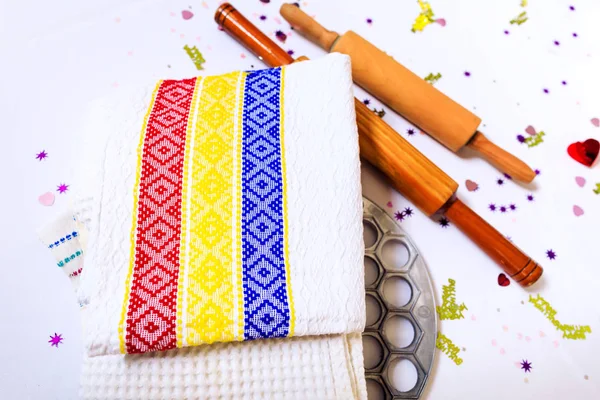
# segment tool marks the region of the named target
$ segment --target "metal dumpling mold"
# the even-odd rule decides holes
[[[411,239],[388,214],[369,200],[363,197],[363,222],[365,230],[365,275],[367,323],[363,335],[364,348],[374,350],[375,354],[365,354],[365,369],[369,399],[378,397],[387,400],[419,398],[427,382],[434,360],[437,331],[437,319],[433,286],[424,261]],[[412,388],[399,387],[393,376],[396,363],[409,361],[416,370],[417,381]],[[410,297],[407,289],[402,299],[396,297],[398,291],[385,290],[386,286],[399,283],[410,289]],[[403,260],[395,260],[390,254],[404,253]],[[399,335],[394,333],[392,327],[398,328],[401,324],[404,332]]]

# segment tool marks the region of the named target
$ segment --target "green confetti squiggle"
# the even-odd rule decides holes
[[[432,74],[434,73],[430,73],[423,79],[432,85],[436,83],[442,76],[440,72],[435,75]]]
[[[541,131],[536,134],[537,135],[531,136],[525,139],[525,143],[527,144],[529,148],[534,147],[538,145],[543,142],[543,138],[546,134],[542,131]]]
[[[438,334],[436,341],[436,347],[448,356],[456,365],[460,365],[463,363],[463,359],[457,356],[460,350],[450,339],[440,332]]]
[[[596,186],[595,190],[594,188],[593,191],[596,194],[600,194],[600,183],[597,183]]]
[[[441,286],[443,290],[442,299],[442,305],[435,307],[439,315],[441,320],[453,320],[460,319],[464,318],[462,312],[467,309],[464,303],[457,305],[455,297],[455,281],[452,279],[448,279],[449,284]]]
[[[551,323],[555,326],[557,330],[563,332],[563,338],[567,339],[582,340],[586,339],[586,333],[591,333],[591,328],[587,325],[582,326],[562,324],[555,318],[556,312],[548,302],[539,293],[535,299],[531,294],[529,297],[529,302],[531,303],[546,316]]]
[[[192,60],[194,64],[198,70],[203,70],[203,63],[206,61],[203,57],[201,53],[194,44],[193,48],[188,46],[189,45],[184,45],[184,49],[188,55]]]

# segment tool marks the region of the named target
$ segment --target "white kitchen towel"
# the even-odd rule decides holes
[[[117,98],[104,99],[94,106],[86,139],[91,167],[85,169],[83,198],[88,199],[80,217],[89,224],[90,235],[82,286],[91,299],[84,313],[85,342],[90,355],[151,352],[211,343],[282,337],[362,332],[365,320],[360,170],[349,58],[335,53],[317,61],[308,61],[280,68],[179,80],[165,80],[152,87],[132,91],[122,90]]]

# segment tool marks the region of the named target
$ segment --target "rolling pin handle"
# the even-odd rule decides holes
[[[304,12],[298,7],[292,4],[283,4],[280,9],[280,13],[294,28],[298,32],[314,43],[318,44],[323,49],[329,52],[332,47],[339,36],[336,32],[329,31]]]

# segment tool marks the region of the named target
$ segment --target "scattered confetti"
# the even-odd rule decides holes
[[[187,46],[189,45],[185,45],[183,48],[191,59],[198,70],[203,70],[203,65],[206,61],[203,57],[201,52],[199,51],[195,45],[192,47]]]
[[[433,85],[442,77],[441,73],[438,73],[434,75],[433,73],[429,73],[424,79],[424,80],[432,85]]]
[[[383,118],[386,114],[385,110],[383,108],[380,110],[375,109],[377,108],[373,108],[373,112],[377,114],[380,118]]]
[[[288,55],[293,56],[295,52],[293,51],[295,50],[290,50],[292,49],[288,50],[287,49],[287,54],[290,54]]]
[[[444,18],[440,18],[438,19],[437,19],[433,22],[437,23],[443,27],[447,26],[446,25],[446,20]]]
[[[554,260],[556,257],[556,253],[551,249],[546,251],[547,258],[551,259],[549,260]]]
[[[523,135],[519,134],[520,135],[516,135],[518,136],[516,137],[519,142],[521,143],[525,143],[526,138]]]
[[[448,279],[449,284],[442,286],[443,293],[442,294],[442,306],[436,306],[436,309],[439,315],[441,320],[449,320],[464,319],[463,312],[464,310],[468,310],[464,303],[459,305],[456,303],[455,292],[455,280],[451,279]]]
[[[521,363],[521,369],[522,369],[526,372],[524,373],[531,372],[532,366],[532,364],[526,360],[523,360]]]
[[[394,216],[397,221],[402,222],[405,218],[410,217],[413,215],[414,215],[414,211],[409,207],[406,207],[402,212],[398,211],[396,212]],[[388,206],[391,207],[391,205]],[[392,203],[387,203],[390,204]]]
[[[577,36],[578,38],[578,34],[577,33],[573,33],[572,36],[576,38]]]
[[[512,211],[516,211],[517,207],[516,204],[513,203],[509,205],[509,209]]]
[[[494,203],[490,203],[488,206],[489,210],[493,212],[495,212],[497,209],[496,205]]]
[[[415,134],[415,130],[413,128],[409,128],[408,130],[407,128],[407,135],[409,136],[413,136]]]
[[[590,120],[590,122],[596,127],[600,127],[600,119],[595,117]]]
[[[462,358],[458,357],[460,350],[450,339],[440,332],[438,334],[436,341],[436,347],[449,357],[456,365],[461,365],[463,361]]]
[[[583,142],[576,142],[569,145],[567,149],[568,155],[576,161],[588,167],[591,167],[597,159],[600,152],[600,143],[595,139],[588,139]]]
[[[563,324],[561,323],[555,318],[556,312],[546,300],[545,300],[539,293],[535,299],[531,294],[529,297],[529,302],[531,303],[546,316],[551,323],[555,326],[557,330],[563,332],[563,338],[568,339],[586,339],[585,333],[591,333],[591,328],[587,325],[580,326]]]
[[[544,93],[549,94],[549,90],[546,88],[544,88],[543,91]]]
[[[439,219],[438,222],[442,228],[446,228],[450,225],[450,221],[445,217],[443,217]]]
[[[365,104],[367,106],[369,106],[371,102],[371,100],[369,99],[365,99],[363,100],[363,104]]]
[[[465,71],[464,74],[466,77],[470,77],[471,75],[472,74],[468,71]]]
[[[541,171],[539,169],[535,169],[534,171],[536,175],[536,176],[541,174]]]
[[[192,18],[194,15],[191,11],[187,10],[183,10],[181,13],[184,20],[188,20]]]
[[[390,208],[393,207],[393,203],[390,201],[388,201],[386,205],[388,205],[386,206]]]
[[[574,205],[573,208],[573,212],[576,217],[578,217],[584,214],[584,210],[579,206],[578,205]]]
[[[275,33],[276,38],[283,43],[285,43],[286,39],[287,39],[287,35],[282,31],[281,30],[277,30]]]
[[[422,31],[426,26],[435,22],[434,15],[428,2],[423,2],[422,0],[418,0],[418,3],[421,9],[421,13],[417,16],[411,30],[414,33],[418,31]]]
[[[509,35],[510,32],[508,30],[504,30],[504,34],[507,35]]]
[[[578,176],[576,177],[575,178],[576,184],[580,187],[584,187],[585,183],[586,183],[586,179],[584,177]]]
[[[403,211],[404,215],[407,217],[411,217],[414,213],[414,212],[410,207],[406,207]]]
[[[556,40],[555,39],[554,44],[557,46],[561,45],[560,44],[560,42]]]
[[[525,132],[532,136],[536,135],[537,132],[533,126],[529,125],[526,129],[525,127]]]
[[[63,338],[62,339],[62,334],[58,335],[55,332],[54,336],[49,336],[50,338],[51,339],[47,342],[51,344],[51,347],[54,346],[58,348],[58,344],[62,344]]]
[[[496,183],[500,186],[502,186],[504,184],[504,180],[502,178],[498,178],[496,181]]]
[[[510,281],[504,273],[500,273],[498,277],[498,284],[503,287],[509,286],[510,285]]]
[[[55,201],[55,197],[53,193],[51,192],[46,192],[38,197],[38,199],[39,203],[45,206],[51,206],[53,205]]]
[[[40,161],[41,161],[47,158],[48,156],[47,152],[44,151],[46,150],[42,150],[42,151],[36,154],[36,159]]]
[[[510,19],[510,24],[515,24],[520,25],[524,23],[528,20],[527,13],[526,11],[523,11],[516,17],[511,20]]]
[[[561,83],[563,84],[561,85],[567,85],[567,82],[563,80]]]
[[[575,7],[573,6],[569,6],[569,8],[571,11],[575,11]]]
[[[466,180],[465,183],[465,185],[468,191],[471,192],[477,191],[479,189],[479,185],[475,182],[470,180]]]
[[[401,222],[402,221],[405,219],[403,212],[397,211],[394,215],[394,216],[396,220]]]
[[[546,134],[542,131],[540,131],[540,132],[533,136],[529,137],[525,139],[524,143],[526,143],[529,148],[534,147],[538,145],[544,141],[543,138]]]
[[[600,183],[596,183],[596,188],[592,191],[596,194],[600,194]]]
[[[506,213],[507,209],[506,206],[502,205],[500,207],[500,212],[502,213]]]
[[[371,18],[367,18],[366,21],[367,24],[371,25],[373,21]]]
[[[61,185],[57,186],[57,191],[61,194],[62,194],[69,190],[68,189],[69,185],[63,184],[59,184]]]
[[[267,17],[266,15],[262,15],[258,18],[262,21],[264,21],[268,18]]]

